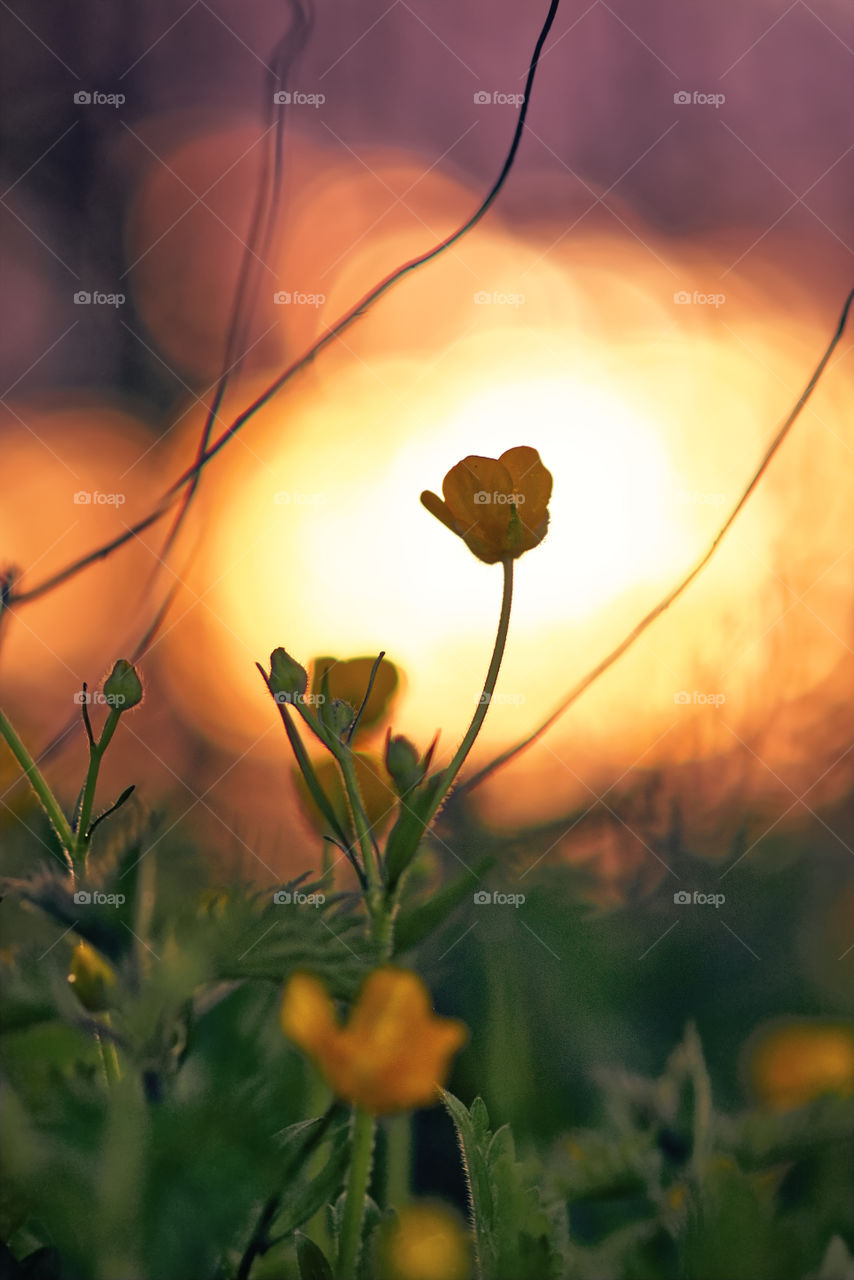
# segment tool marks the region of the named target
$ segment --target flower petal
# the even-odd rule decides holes
[[[340,1033],[333,1003],[325,987],[317,978],[305,973],[296,973],[290,979],[285,990],[280,1013],[280,1025],[285,1035],[311,1056],[317,1058],[323,1066],[323,1056]]]

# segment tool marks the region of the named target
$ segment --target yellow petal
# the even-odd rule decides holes
[[[324,985],[310,974],[298,973],[292,976],[285,989],[280,1014],[280,1024],[285,1035],[306,1052],[320,1060],[340,1031],[336,1018],[334,1005]]]
[[[314,659],[312,666],[312,693],[320,694],[322,690],[322,679],[325,671],[328,675],[330,697],[340,699],[357,709],[362,705],[376,657],[361,657],[342,661],[329,657]],[[400,674],[395,664],[384,658],[378,667],[369,699],[360,720],[359,731],[378,724],[387,717],[391,703],[398,691],[400,683]]]
[[[435,493],[426,490],[421,493],[420,498],[422,505],[444,525],[453,532],[458,532],[454,519],[447,505]]]

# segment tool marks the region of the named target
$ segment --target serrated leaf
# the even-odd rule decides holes
[[[322,1251],[311,1239],[297,1231],[295,1238],[297,1257],[299,1268],[300,1280],[333,1280],[333,1273],[329,1263]]]
[[[560,1274],[561,1260],[552,1247],[553,1226],[540,1201],[536,1175],[515,1160],[515,1148],[510,1127],[504,1126],[494,1135],[490,1133],[488,1112],[481,1098],[475,1099],[470,1111],[450,1093],[444,1091],[443,1100],[457,1129],[469,1191],[471,1217],[475,1235],[478,1269],[482,1280],[544,1280]]]

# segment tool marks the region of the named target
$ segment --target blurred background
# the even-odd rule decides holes
[[[424,748],[438,728],[446,760],[472,715],[489,658],[500,599],[500,570],[478,563],[417,502],[463,455],[534,445],[555,477],[549,538],[519,563],[510,642],[495,701],[473,759],[478,765],[529,733],[691,566],[718,532],[827,345],[854,277],[854,150],[850,106],[854,12],[848,0],[721,6],[563,2],[544,54],[519,157],[497,206],[451,253],[404,281],[257,413],[207,467],[180,538],[164,557],[168,517],[49,593],[7,611],[0,653],[2,704],[71,802],[86,752],[74,695],[134,651],[172,592],[169,609],[140,662],[148,697],[123,727],[105,767],[104,789],[136,781],[139,806],[168,815],[152,843],[190,837],[260,882],[295,873],[317,858],[318,837],[298,805],[284,733],[254,665],[280,644],[300,660],[387,654],[402,672],[392,723]],[[214,437],[375,282],[446,235],[474,211],[502,165],[515,126],[527,63],[547,7],[496,0],[364,0],[358,5],[184,0],[115,6],[78,0],[75,32],[61,3],[2,9],[2,480],[0,556],[25,593],[141,519],[193,458],[222,367],[232,369]],[[478,937],[517,957],[525,990],[492,991],[490,1016],[537,998],[566,1007],[579,1060],[613,1053],[651,1067],[697,1011],[728,1062],[725,1087],[736,1090],[734,1047],[764,1015],[844,1013],[854,954],[852,693],[854,689],[852,335],[846,335],[793,433],[701,579],[536,745],[474,792],[465,814],[448,814],[443,845],[452,866],[494,846],[505,857],[490,889],[526,897],[526,908],[460,913],[427,959],[436,981],[451,984]],[[35,821],[5,759],[1,799],[9,832]],[[720,987],[740,992],[741,1012],[714,1012]],[[502,1100],[524,1108],[523,1067]],[[719,906],[673,900],[684,891],[725,897]],[[227,343],[237,288],[243,300],[234,343]],[[277,191],[256,229],[258,191]]]

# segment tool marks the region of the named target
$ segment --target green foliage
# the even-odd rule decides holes
[[[549,1276],[560,1277],[563,1264],[560,1252],[555,1247],[556,1223],[542,1205],[535,1170],[517,1162],[512,1134],[506,1125],[491,1134],[487,1110],[482,1100],[477,1097],[469,1110],[452,1094],[445,1092],[443,1098],[456,1128],[466,1173],[479,1270],[482,1280],[546,1280]]]

